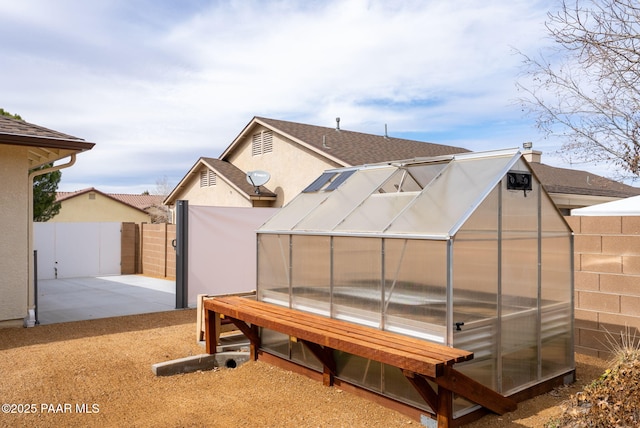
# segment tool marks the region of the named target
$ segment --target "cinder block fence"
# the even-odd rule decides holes
[[[575,283],[575,350],[579,352],[605,358],[610,357],[611,340],[619,342],[621,332],[629,333],[631,337],[639,334],[640,324],[640,217],[631,217],[609,216],[603,217],[579,216],[565,217],[574,231]]]
[[[169,279],[175,279],[176,258],[172,243],[176,236],[175,225],[171,224],[123,223],[122,231],[122,250],[121,273],[126,274],[140,274]]]

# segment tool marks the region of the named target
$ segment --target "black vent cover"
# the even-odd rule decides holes
[[[507,190],[532,190],[532,178],[530,173],[518,172],[507,172]]]

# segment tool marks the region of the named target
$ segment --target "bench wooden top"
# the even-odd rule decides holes
[[[444,367],[472,359],[474,353],[402,335],[352,323],[245,298],[236,296],[210,298],[204,301],[205,309],[248,323],[277,331],[302,340],[377,361],[433,378],[444,375]]]

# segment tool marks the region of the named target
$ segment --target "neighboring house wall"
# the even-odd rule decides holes
[[[239,194],[238,191],[228,184],[225,180],[218,176],[215,179],[215,184],[209,184],[201,186],[200,173],[204,171],[207,172],[208,168],[203,166],[185,188],[178,199],[188,200],[192,205],[206,205],[229,206],[252,207],[251,201]]]
[[[620,333],[627,329],[631,337],[637,336],[640,329],[640,216],[621,217],[617,216],[577,216],[565,217],[574,230],[575,236],[574,246],[575,270],[575,351],[602,357],[610,357],[611,341],[620,342]]]
[[[238,146],[225,160],[244,171],[263,170],[271,173],[271,178],[266,186],[278,195],[273,207],[281,207],[287,203],[296,196],[325,170],[343,166],[333,163],[302,146],[260,125],[256,130],[242,140]],[[265,153],[255,154],[252,149],[253,143],[253,136],[262,132],[271,132],[272,140],[272,150]]]
[[[51,219],[50,222],[134,222],[138,223],[151,221],[150,217],[147,213],[105,196],[98,192],[87,192],[61,201],[61,208],[60,213]]]
[[[27,172],[29,168],[27,157],[27,149],[23,147],[0,145],[0,180],[3,189],[0,193],[0,210],[2,241],[10,245],[0,245],[0,320],[14,320],[21,325],[23,319],[27,314],[28,259],[33,256],[29,254],[28,245],[29,226],[28,217],[28,198],[29,190],[27,176]]]

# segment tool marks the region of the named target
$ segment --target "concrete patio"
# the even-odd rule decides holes
[[[138,275],[124,275],[120,276],[111,276],[38,280],[38,311],[37,316],[40,324],[49,324],[146,313],[167,311],[175,309],[175,281],[155,278]]]

